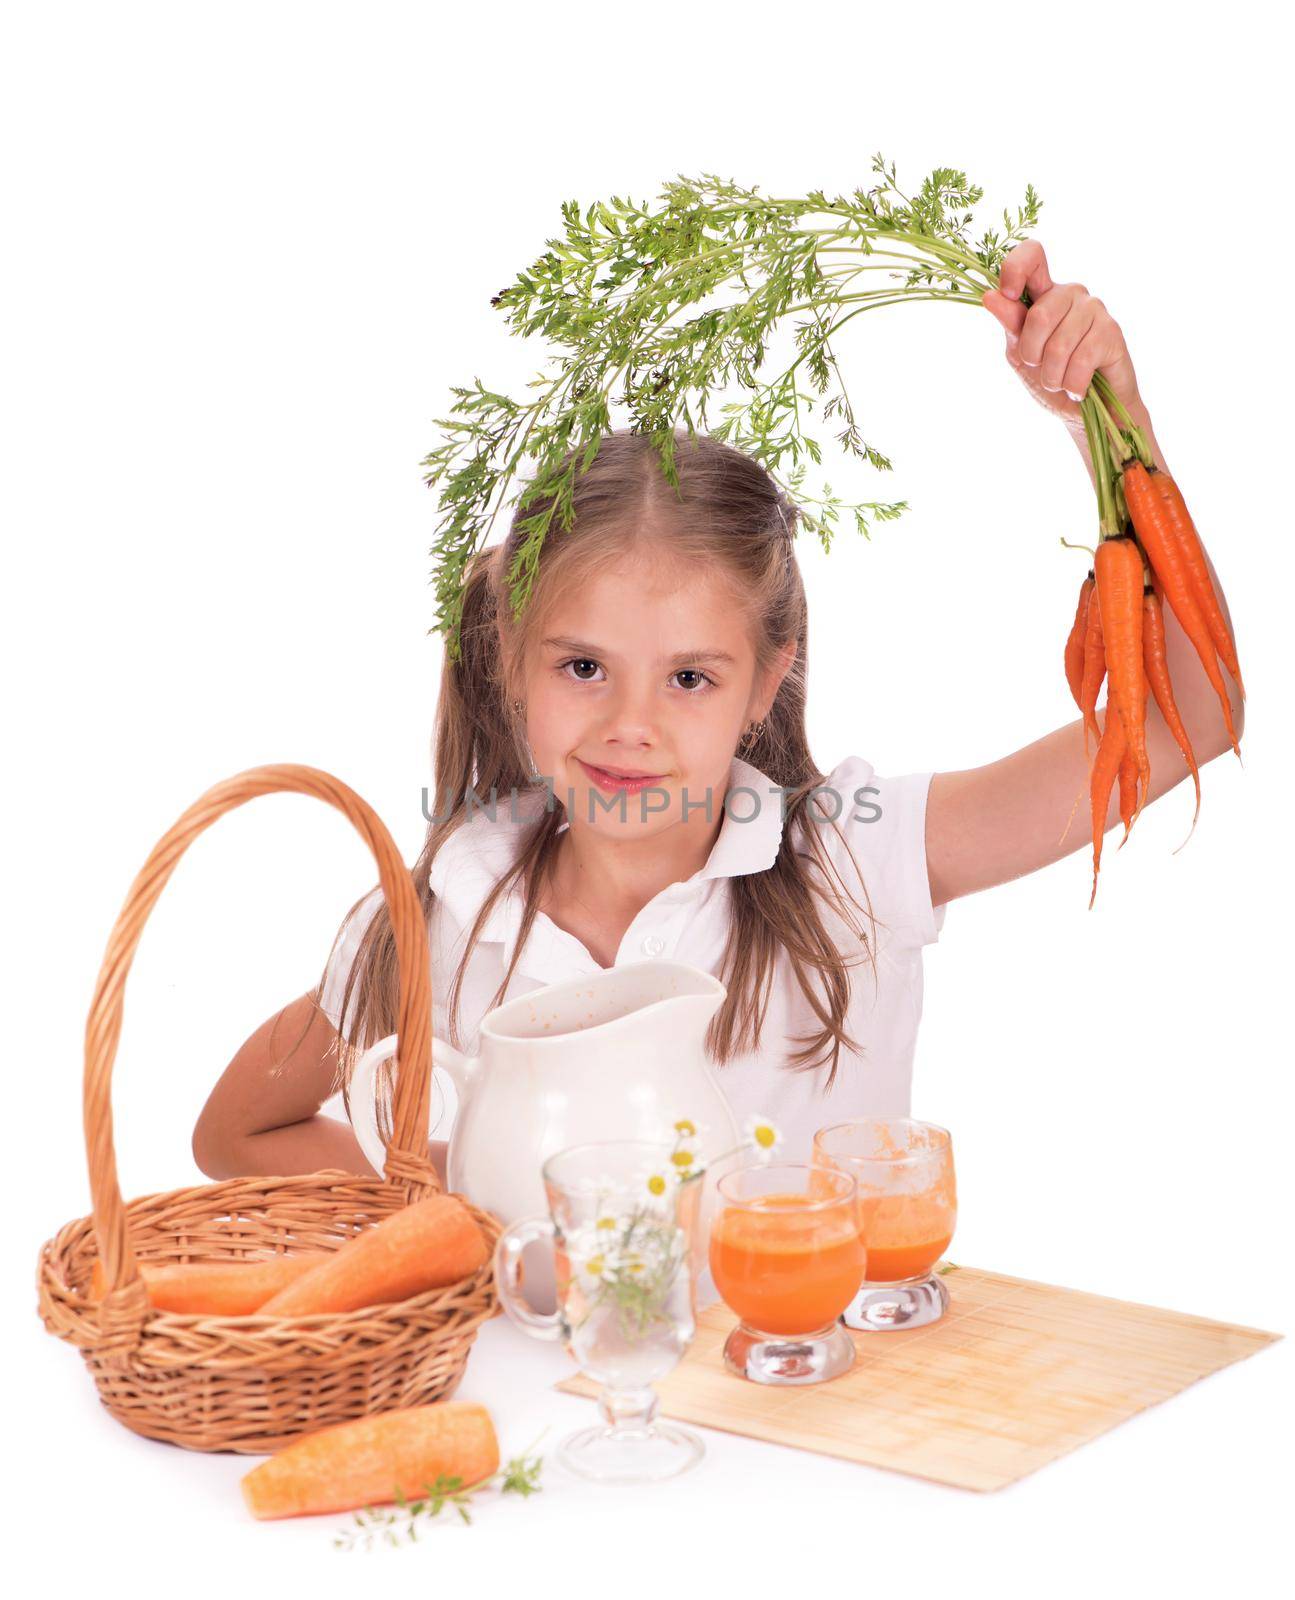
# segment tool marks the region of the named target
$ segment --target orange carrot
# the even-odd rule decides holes
[[[1106,829],[1110,795],[1127,741],[1123,723],[1115,706],[1111,705],[1108,699],[1101,743],[1093,763],[1091,778],[1091,803],[1093,838],[1093,883],[1089,906],[1091,910],[1095,900],[1103,839]]]
[[[236,1316],[253,1314],[269,1299],[325,1259],[323,1252],[308,1252],[296,1255],[281,1254],[267,1259],[236,1259],[179,1263],[140,1263],[139,1269],[150,1304],[157,1310],[181,1314]],[[107,1286],[101,1262],[96,1260],[92,1271],[91,1299],[101,1300]]]
[[[1066,643],[1064,655],[1065,673],[1073,698],[1082,711],[1082,688],[1083,684],[1088,610],[1095,584],[1094,574],[1091,570],[1081,586],[1075,617]]]
[[[1080,707],[1084,720],[1085,756],[1089,755],[1089,729],[1100,744],[1101,733],[1095,717],[1096,700],[1106,673],[1106,667],[1100,604],[1093,603],[1094,593],[1087,610],[1083,674],[1081,682]]]
[[[1126,742],[1118,770],[1119,804],[1120,817],[1125,829],[1119,848],[1126,842],[1130,832],[1137,800],[1138,773],[1136,759],[1131,748]]]
[[[490,1254],[484,1237],[469,1211],[456,1196],[438,1194],[399,1210],[356,1236],[261,1306],[261,1314],[280,1317],[344,1312],[400,1300],[466,1279],[482,1267]]]
[[[1157,468],[1148,474],[1151,484],[1161,495],[1167,507],[1170,521],[1181,547],[1184,564],[1196,602],[1218,652],[1244,699],[1245,693],[1234,642],[1213,586],[1201,541],[1178,484],[1166,471]]]
[[[1152,583],[1144,588],[1143,604],[1144,612],[1144,664],[1150,689],[1163,718],[1183,753],[1195,785],[1196,807],[1188,839],[1194,829],[1199,812],[1201,790],[1199,773],[1193,750],[1175,701],[1167,665],[1162,603],[1158,582],[1153,575]]]
[[[248,1509],[259,1519],[338,1512],[424,1496],[441,1475],[459,1478],[464,1488],[479,1484],[499,1471],[500,1452],[492,1418],[482,1405],[461,1401],[441,1401],[365,1417],[324,1428],[295,1441],[245,1474],[240,1483]]]
[[[1124,534],[1100,540],[1095,559],[1096,581],[1109,683],[1109,696],[1124,724],[1125,734],[1135,758],[1144,793],[1149,790],[1150,771],[1145,738],[1145,679],[1142,661],[1142,556],[1133,540]]]
[[[1196,602],[1179,542],[1168,519],[1166,502],[1152,486],[1147,473],[1138,461],[1133,461],[1125,465],[1121,479],[1127,506],[1141,542],[1151,563],[1162,594],[1195,649],[1208,678],[1217,695],[1232,746],[1240,759],[1228,692],[1219,670],[1214,643]]]

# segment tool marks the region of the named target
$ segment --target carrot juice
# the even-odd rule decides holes
[[[751,1327],[772,1335],[807,1335],[832,1324],[857,1291],[864,1274],[865,1256],[853,1204],[824,1208],[821,1200],[805,1194],[777,1193],[753,1198],[743,1205],[725,1207],[715,1219],[710,1234],[710,1265],[715,1284],[727,1305]]]
[[[892,1283],[915,1277],[925,1272],[941,1257],[951,1241],[951,1233],[938,1240],[883,1246],[870,1244],[867,1251],[867,1276],[869,1282]]]
[[[939,1189],[926,1194],[878,1197],[861,1194],[859,1202],[860,1232],[866,1251],[866,1278],[869,1283],[891,1283],[919,1276],[928,1271],[946,1250],[952,1239],[953,1208]]]

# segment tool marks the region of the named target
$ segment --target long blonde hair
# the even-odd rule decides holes
[[[785,1062],[790,1070],[813,1070],[831,1059],[827,1085],[834,1083],[841,1048],[860,1049],[843,1029],[851,991],[846,946],[856,942],[875,972],[875,917],[856,862],[872,936],[851,914],[864,909],[845,890],[807,808],[825,778],[810,756],[805,723],[807,604],[792,541],[797,509],[760,465],[735,448],[705,435],[675,435],[676,491],[665,478],[651,436],[620,430],[603,437],[596,458],[573,482],[573,525],[561,530],[555,517],[541,548],[530,597],[519,619],[513,617],[505,578],[525,538],[518,523],[545,510],[545,498],[518,509],[504,543],[476,552],[466,571],[458,662],[445,657],[436,720],[433,820],[413,875],[427,914],[434,900],[428,874],[438,850],[467,818],[469,790],[476,810],[490,799],[542,787],[532,772],[522,716],[515,708],[526,662],[554,598],[609,563],[616,563],[647,526],[680,557],[728,575],[751,617],[757,674],[771,669],[792,638],[797,650],[756,739],[740,753],[785,791],[785,824],[777,858],[768,870],[731,877],[731,929],[717,976],[729,992],[707,1031],[706,1048],[717,1066],[758,1048],[777,960],[784,953],[821,1028],[789,1042],[799,1047]],[[518,857],[489,892],[469,933],[447,1000],[450,1042],[461,1047],[460,994],[468,962],[494,906],[519,880],[524,888],[524,915],[511,962],[488,1009],[502,1002],[536,915],[539,888],[548,883],[566,810],[557,798],[523,829]],[[382,901],[359,945],[342,997],[341,1017],[351,1019],[351,1038],[338,1040],[345,1088],[356,1051],[394,1031],[399,980],[388,912]],[[829,908],[845,926],[834,938],[823,918]]]

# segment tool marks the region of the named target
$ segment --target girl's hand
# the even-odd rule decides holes
[[[981,300],[1006,330],[1006,358],[1034,398],[1074,429],[1083,428],[1079,403],[1090,386],[1094,372],[1100,370],[1121,401],[1131,409],[1141,404],[1135,372],[1121,329],[1102,302],[1080,284],[1053,284],[1043,248],[1036,240],[1027,240],[1007,253],[1002,264],[999,289],[987,290]],[[1028,308],[1020,302],[1021,289],[1028,289],[1032,302]]]

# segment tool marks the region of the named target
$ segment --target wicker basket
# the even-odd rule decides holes
[[[134,883],[109,941],[87,1021],[83,1105],[93,1212],[65,1226],[41,1250],[38,1273],[39,1310],[47,1329],[79,1347],[110,1413],[136,1433],[199,1450],[265,1453],[324,1425],[447,1396],[462,1376],[476,1329],[499,1309],[489,1260],[475,1275],[449,1287],[351,1313],[291,1317],[182,1315],[151,1310],[136,1263],[229,1260],[338,1247],[357,1232],[441,1186],[427,1155],[431,1049],[428,930],[411,877],[382,821],[360,797],[330,774],[304,766],[278,765],[252,769],[212,788],[164,835]],[[400,969],[399,1045],[392,1134],[384,1180],[330,1170],[307,1176],[239,1179],[146,1196],[124,1206],[116,1172],[109,1084],[122,1024],[124,984],[147,917],[187,846],[220,816],[259,795],[282,791],[314,795],[347,815],[373,852],[391,916]],[[502,1224],[463,1198],[493,1249]],[[108,1291],[98,1304],[88,1298],[95,1257],[103,1260]]]

